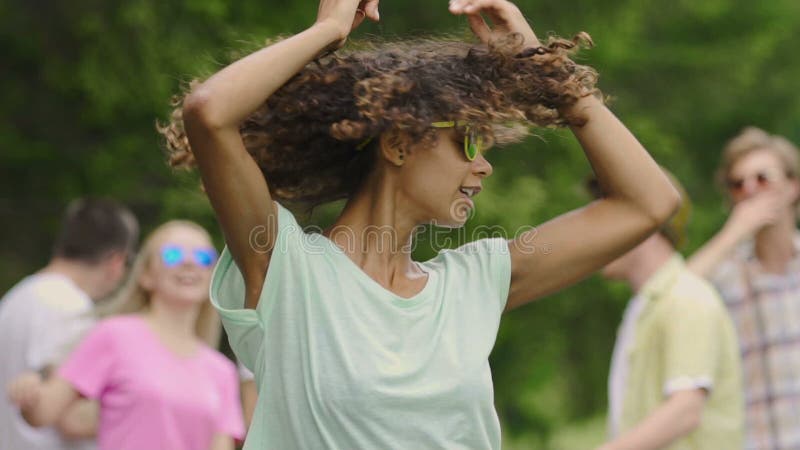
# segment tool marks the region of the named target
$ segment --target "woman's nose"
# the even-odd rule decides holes
[[[487,177],[491,175],[493,171],[493,167],[484,156],[482,153],[479,153],[473,162],[473,173],[483,178]]]

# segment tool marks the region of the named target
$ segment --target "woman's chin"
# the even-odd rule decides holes
[[[162,298],[170,303],[175,305],[196,306],[200,305],[208,300],[208,293],[207,289],[177,289],[172,292],[166,293],[160,297]]]
[[[461,221],[453,220],[452,219],[444,223],[438,223],[437,226],[448,229],[458,229],[463,228],[466,224],[466,220]]]

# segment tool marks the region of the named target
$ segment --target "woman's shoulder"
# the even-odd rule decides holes
[[[429,263],[438,263],[446,265],[451,263],[476,261],[483,259],[491,259],[498,256],[504,257],[508,257],[509,253],[508,241],[504,238],[482,238],[464,244],[458,247],[440,250],[434,258],[429,261]]]
[[[120,351],[133,345],[140,345],[143,329],[143,320],[140,316],[133,314],[113,316],[99,320],[94,324],[83,339],[83,343],[90,342],[101,345],[108,351],[114,349]]]

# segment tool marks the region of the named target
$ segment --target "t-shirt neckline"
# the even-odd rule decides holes
[[[391,303],[396,306],[402,308],[407,308],[418,305],[423,302],[430,296],[430,292],[434,290],[436,281],[436,271],[429,267],[424,263],[413,261],[422,271],[429,276],[423,288],[418,292],[410,297],[404,297],[399,295],[383,286],[371,277],[348,256],[343,249],[325,235],[316,232],[309,235],[321,239],[330,247],[331,252],[335,254],[335,257],[345,260],[344,264],[348,267],[350,271],[366,285],[383,296],[391,297]]]
[[[196,343],[196,348],[190,355],[182,355],[177,353],[168,347],[161,339],[156,331],[143,315],[139,314],[133,314],[133,316],[143,328],[154,344],[156,345],[172,359],[181,362],[191,362],[199,359],[203,350],[201,343]]]

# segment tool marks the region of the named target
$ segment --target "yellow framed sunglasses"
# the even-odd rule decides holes
[[[468,161],[473,161],[481,151],[483,147],[483,137],[479,135],[476,131],[469,126],[466,121],[461,120],[459,121],[443,121],[430,123],[433,128],[442,128],[465,127],[464,150],[464,154]],[[356,150],[362,150],[374,139],[370,137],[360,143],[356,146]]]

